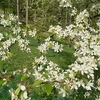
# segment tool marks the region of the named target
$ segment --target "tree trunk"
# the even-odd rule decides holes
[[[26,26],[28,23],[28,0],[26,0]]]
[[[17,10],[18,22],[19,20],[19,0],[17,0]]]

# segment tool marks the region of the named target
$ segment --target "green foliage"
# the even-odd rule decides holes
[[[34,77],[32,75],[32,62],[34,61],[34,57],[38,57],[42,54],[38,51],[37,47],[44,42],[46,38],[50,36],[55,41],[64,45],[64,50],[60,53],[55,53],[51,50],[43,54],[43,55],[47,57],[49,61],[53,60],[52,61],[58,64],[61,68],[65,70],[69,68],[67,67],[74,62],[76,58],[75,58],[73,54],[74,53],[73,40],[72,42],[67,39],[69,38],[65,38],[59,39],[61,38],[56,38],[55,35],[55,30],[52,30],[51,34],[44,31],[47,31],[50,25],[56,25],[58,24],[64,27],[69,24],[73,23],[74,17],[71,17],[71,13],[72,9],[59,7],[59,3],[54,0],[29,0],[29,24],[26,25],[22,24],[22,28],[25,28],[23,29],[26,33],[29,29],[34,29],[34,26],[37,30],[37,34],[34,38],[27,35],[26,37],[22,36],[24,34],[20,32],[20,37],[21,35],[23,39],[28,39],[30,42],[29,47],[31,48],[31,52],[27,54],[26,52],[20,50],[18,46],[18,42],[14,45],[11,46],[9,50],[11,52],[7,52],[7,57],[8,55],[9,59],[5,61],[0,60],[0,100],[11,100],[11,97],[9,91],[12,87],[15,94],[16,95],[21,95],[18,97],[22,99],[20,100],[24,100],[23,94],[25,91],[29,91],[29,96],[30,96],[32,100],[86,100],[84,99],[91,100],[95,100],[96,97],[95,94],[99,95],[99,91],[95,91],[94,89],[90,92],[90,96],[86,98],[84,98],[84,94],[86,90],[81,87],[76,91],[67,90],[67,87],[65,87],[66,92],[70,94],[65,97],[60,96],[62,95],[58,95],[57,90],[53,87],[51,82],[43,82],[43,80],[38,80],[34,81]],[[90,19],[93,19],[92,21],[90,20],[91,26],[95,26],[94,23],[99,18],[94,19],[95,14],[95,13],[90,12],[90,7],[94,4],[89,0],[81,0],[83,1],[77,0],[79,2],[75,2],[77,1],[75,0],[71,2],[78,10],[77,14],[78,13],[87,7],[87,8],[90,13]],[[11,29],[10,31],[10,26],[5,27],[3,28],[0,24],[0,30],[5,38],[5,40],[3,39],[2,41],[9,39],[10,36],[15,37],[17,36],[13,35]],[[12,9],[13,14],[17,11],[13,9],[16,7],[13,3],[16,1],[12,2],[13,7],[6,4],[8,3],[10,4],[12,0],[8,1],[4,0],[5,1],[0,1],[0,6],[5,12],[5,8],[8,9]],[[24,0],[20,0],[20,19],[23,23],[25,20],[25,4]],[[77,74],[75,71],[74,75],[81,79],[86,83],[88,83],[88,79],[86,78],[84,73],[84,77],[80,76],[77,76]],[[97,80],[100,76],[99,70],[94,72],[95,76],[95,80]],[[21,84],[26,86],[24,91],[20,89]],[[27,68],[26,72],[25,74],[23,68]],[[15,71],[18,71],[18,73],[15,75],[14,76]],[[66,74],[66,78],[70,77],[68,76],[70,75]],[[48,46],[52,47],[52,43]],[[0,41],[0,46],[2,46],[2,42],[1,43]],[[79,50],[81,46],[82,45],[79,45]],[[100,1],[98,0],[97,0],[96,3]],[[9,35],[7,37],[7,34],[11,34]],[[19,70],[21,70],[21,74]],[[81,27],[80,29],[77,30],[81,30]],[[27,72],[30,71],[30,73]],[[90,5],[87,4],[89,3]],[[97,84],[96,82],[95,85]]]
[[[42,87],[42,89],[45,93],[46,92],[47,95],[49,96],[51,93],[52,89],[53,89],[51,84],[50,83],[46,83],[48,84],[44,84]]]
[[[0,60],[0,68],[3,67],[3,62],[4,61]]]
[[[42,80],[38,80],[34,82],[32,86],[33,87],[35,87],[39,85],[43,82]]]
[[[0,85],[0,99],[3,100],[11,100],[11,98],[9,92],[8,92],[10,88],[8,86],[5,85],[1,87]]]

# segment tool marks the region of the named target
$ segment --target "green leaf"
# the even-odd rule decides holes
[[[36,80],[33,84],[32,86],[35,87],[39,85],[44,81],[41,80]]]
[[[34,38],[37,39],[39,37],[35,35]]]
[[[50,95],[52,90],[53,89],[51,84],[45,84],[42,88],[43,91],[47,93],[47,95]]]
[[[54,34],[55,33],[55,29],[52,29],[52,34]]]
[[[24,96],[23,98],[23,93],[22,95],[21,93],[20,98],[19,100],[25,100]]]
[[[34,92],[35,92],[39,95],[43,95],[42,94],[40,87],[35,87],[33,88]]]
[[[49,48],[52,48],[52,44],[49,44]]]
[[[12,53],[8,52],[7,55],[8,57],[12,57]]]
[[[3,65],[3,61],[0,60],[0,67],[4,66]]]
[[[30,24],[27,24],[26,27],[29,28],[30,28]]]
[[[85,83],[88,83],[88,80],[86,78],[82,78]]]
[[[21,81],[26,80],[27,77],[26,74],[23,74],[21,78]]]
[[[78,74],[75,72],[73,72],[74,76],[76,76]]]
[[[0,42],[0,46],[2,46],[2,42]]]
[[[69,74],[65,74],[65,77],[68,78],[69,76]]]
[[[0,86],[2,86],[4,82],[4,80],[2,79],[0,79]]]
[[[20,87],[18,87],[15,92],[16,95],[18,95],[20,91]]]

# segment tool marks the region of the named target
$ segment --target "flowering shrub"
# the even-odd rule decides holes
[[[71,0],[58,0],[59,3],[61,7],[67,7],[65,8],[69,7],[72,7],[71,2]]]
[[[61,52],[63,49],[63,45],[62,44],[60,45],[59,46],[58,42],[52,41],[50,41],[50,37],[49,36],[46,40],[45,38],[45,43],[40,45],[38,48],[40,52],[45,53],[51,48],[54,49],[54,52]]]
[[[0,55],[1,59],[4,60],[8,58],[10,56],[11,56],[10,50],[9,50],[11,46],[17,42],[18,42],[18,44],[21,49],[22,50],[26,50],[24,51],[30,52],[30,48],[27,47],[29,43],[29,41],[25,39],[23,39],[23,34],[21,34],[22,31],[20,25],[21,23],[17,21],[17,17],[16,17],[11,14],[10,13],[9,18],[7,15],[7,17],[2,14],[1,17],[0,24],[4,26],[5,27],[9,27],[10,32],[9,33],[3,32],[5,33],[0,33],[0,42],[1,40]]]
[[[0,75],[0,81],[2,81],[2,86],[4,86],[5,85],[9,87],[9,92],[11,96],[11,100],[33,100],[35,93],[39,95],[45,96],[46,94],[46,100],[52,95],[59,95],[66,99],[80,100],[82,97],[82,99],[93,100],[99,100],[100,98],[100,75],[96,73],[100,72],[100,24],[99,20],[98,20],[96,29],[92,27],[89,23],[89,12],[85,9],[76,16],[74,23],[69,25],[64,29],[59,25],[55,26],[51,25],[48,31],[51,35],[52,34],[60,39],[62,39],[69,38],[72,42],[73,40],[74,51],[75,49],[74,55],[76,59],[71,65],[69,65],[67,69],[63,69],[61,68],[55,63],[47,59],[46,55],[48,51],[53,49],[55,53],[56,52],[59,53],[63,51],[63,45],[53,40],[52,41],[50,35],[46,40],[45,38],[44,43],[41,43],[37,48],[41,53],[41,54],[40,58],[36,57],[35,56],[33,64],[30,69],[26,68],[22,70],[19,69],[13,72],[8,73],[3,71]],[[26,39],[27,35],[27,34],[33,37],[36,35],[36,28],[32,31],[31,29],[28,33],[21,30],[20,24],[17,20],[17,17],[12,16],[14,15],[8,15],[10,16],[6,18],[3,14],[1,17],[0,24],[4,27],[9,27],[11,32],[9,33],[0,33],[0,39],[1,43],[0,52],[0,56],[2,60],[5,60],[12,55],[10,51],[10,47],[16,43],[18,43],[18,45],[23,52],[24,49],[27,53],[31,52],[30,48],[28,46],[30,42],[30,41]],[[14,80],[16,84],[15,88],[11,87],[11,85]],[[64,5],[62,4],[67,2],[63,0],[62,1],[59,5]],[[70,6],[69,2],[66,6]],[[14,78],[12,77],[10,76],[14,76]]]

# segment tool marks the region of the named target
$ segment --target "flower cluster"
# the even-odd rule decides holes
[[[27,53],[32,51],[30,49],[28,46],[30,42],[29,41],[29,40],[22,39],[18,39],[18,44],[21,50],[23,51],[23,50],[27,52]]]
[[[77,14],[77,9],[74,7],[71,13],[71,16],[73,16]]]
[[[30,36],[34,37],[35,36],[37,32],[35,28],[32,32],[30,29],[29,34]]]
[[[93,4],[91,8],[90,7],[91,12],[94,12],[100,14],[100,3],[96,3],[98,4]]]
[[[9,28],[10,32],[5,33],[1,32],[0,35],[1,46],[0,49],[0,58],[3,60],[7,59],[10,55],[11,56],[10,50],[9,50],[13,43],[14,45],[17,41],[18,43],[18,44],[21,50],[23,50],[27,52],[30,52],[31,51],[29,47],[28,46],[30,42],[28,40],[24,39],[21,37],[23,34],[20,35],[20,32],[22,32],[20,25],[21,23],[17,21],[17,17],[12,15],[11,13],[8,17],[5,17],[3,14],[1,15],[0,24],[4,26],[4,27],[9,26]]]
[[[3,60],[7,59],[10,55],[8,54],[10,54],[9,49],[10,46],[15,43],[16,39],[17,38],[9,38],[9,39],[3,42],[2,43],[2,47],[0,47],[0,55],[2,59]]]
[[[69,80],[64,80],[65,78],[65,74],[68,72],[65,73],[63,69],[62,71],[62,69],[58,67],[59,66],[51,61],[47,61],[46,57],[42,56],[39,58],[35,58],[35,62],[33,64],[33,71],[34,69],[33,75],[35,78],[35,80],[42,80],[43,83],[50,82],[48,83],[52,84],[52,86],[56,88],[59,92],[57,92],[63,96],[67,95],[66,94],[66,91],[67,90],[63,89],[67,87],[63,85],[63,88],[61,84],[62,83],[65,81],[67,82]]]
[[[18,100],[20,98],[22,100],[32,100],[30,99],[32,98],[28,97],[28,94],[25,86],[20,84],[18,84],[18,88],[15,90],[11,88],[9,91],[9,92],[11,96],[11,100]],[[20,97],[17,96],[20,94]]]
[[[21,28],[18,26],[14,26],[16,27],[12,28],[13,33],[17,35],[17,34],[21,32]]]
[[[76,18],[76,23],[81,23],[82,22],[87,23],[88,19],[87,19],[89,16],[89,14],[87,10],[85,9],[84,11],[80,12],[78,16]]]
[[[54,50],[54,52],[61,52],[63,49],[63,45],[62,44],[58,44],[58,42],[52,41],[50,41],[50,37],[49,36],[46,40],[45,38],[45,43],[40,45],[41,46],[38,46],[39,51],[43,53],[47,52],[50,48]]]
[[[72,7],[71,0],[58,0],[58,2],[59,2],[61,7],[66,7],[67,8],[68,7]]]
[[[10,21],[5,19],[3,13],[0,17],[1,17],[0,24],[1,24],[5,27],[9,25],[11,25],[11,23],[9,22]]]
[[[0,20],[0,24],[4,26],[4,27],[9,26],[10,26],[15,23],[17,22],[17,17],[15,16],[12,15],[14,14],[8,14],[10,15],[6,18],[3,13],[2,15],[1,13]]]
[[[76,60],[73,64],[69,65],[69,69],[65,71],[65,73],[66,71],[69,75],[68,79],[70,79],[70,82],[69,87],[76,90],[81,87],[83,87],[86,91],[91,90],[95,88],[96,90],[96,87],[94,85],[95,81],[94,80],[94,71],[97,70],[99,65],[98,64],[100,61],[100,37],[99,30],[95,30],[94,28],[90,27],[89,23],[88,25],[88,20],[89,14],[87,10],[83,10],[85,11],[79,13],[76,18],[75,24],[70,24],[72,25],[66,26],[66,27],[63,31],[60,25],[58,29],[57,28],[58,26],[53,27],[53,26],[50,27],[49,32],[55,31],[55,34],[59,37],[65,37],[69,36],[72,41],[73,39],[74,43],[74,48],[75,50],[74,55],[76,56]],[[97,24],[98,26],[100,25],[98,24]]]

